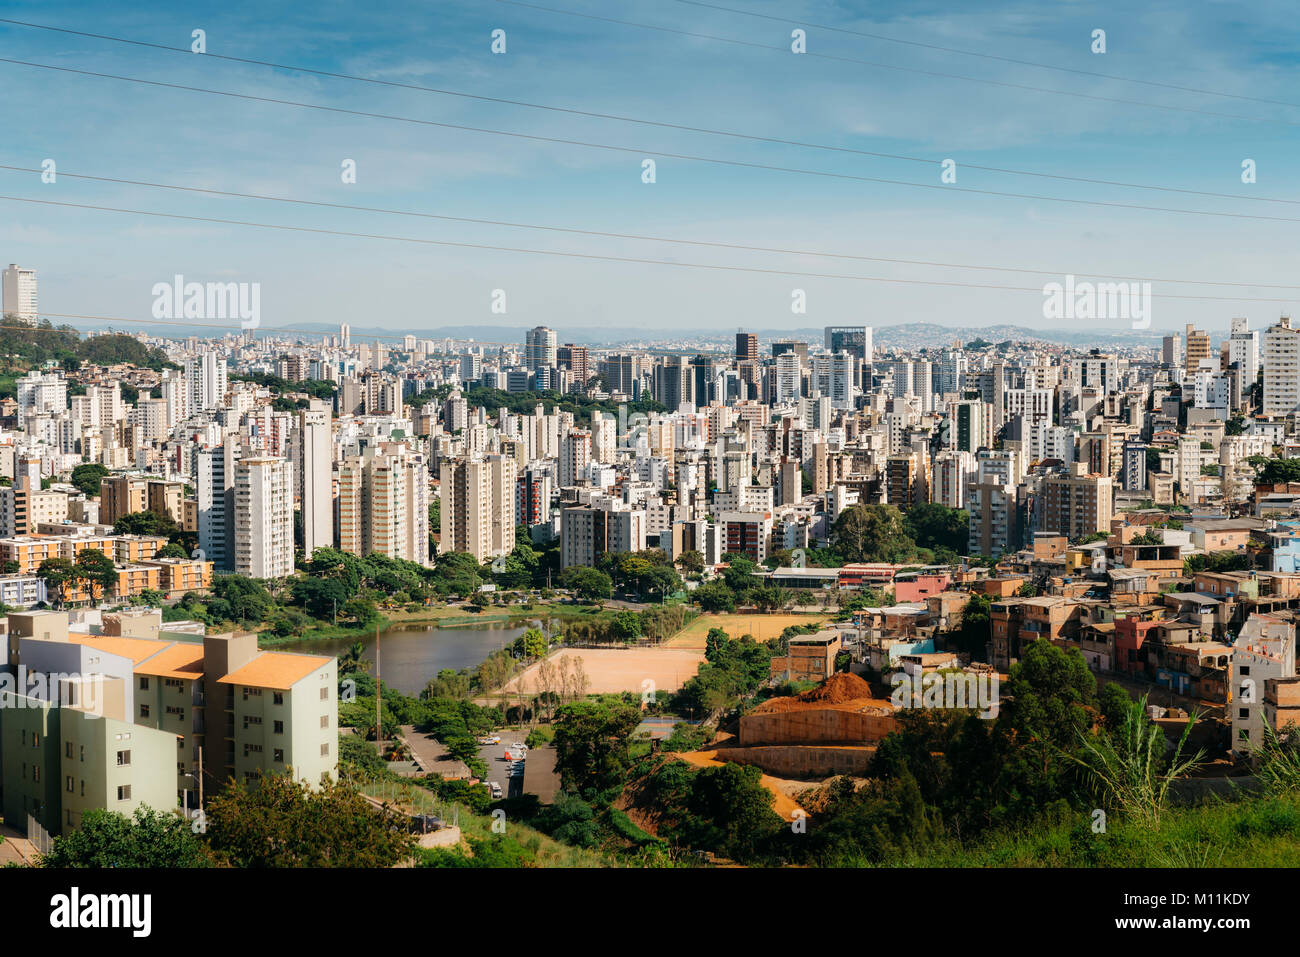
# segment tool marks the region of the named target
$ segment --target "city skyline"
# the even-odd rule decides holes
[[[632,5],[615,18],[641,27],[505,4],[372,10],[360,24],[327,7],[278,32],[244,9],[181,13],[158,4],[97,24],[92,11],[17,4],[11,19],[183,49],[180,53],[0,22],[0,35],[12,59],[115,76],[632,149],[619,152],[252,101],[6,63],[6,99],[47,105],[39,139],[5,146],[7,195],[20,199],[564,253],[908,280],[897,284],[622,263],[291,232],[8,201],[0,202],[12,260],[47,277],[41,308],[55,314],[147,319],[153,286],[180,274],[202,281],[260,283],[266,327],[321,320],[392,329],[471,325],[773,329],[924,321],[957,326],[1041,324],[1043,285],[1096,270],[1115,280],[1154,279],[1154,328],[1219,327],[1245,313],[1259,326],[1291,310],[1293,290],[1161,283],[1160,279],[1286,284],[1286,204],[1300,200],[1283,168],[1293,136],[1287,110],[1283,4],[1253,7],[1254,24],[1188,17],[1165,3],[1137,17],[1104,7],[1047,17],[996,2],[958,14],[871,7],[744,7],[773,21],[690,4]],[[1038,274],[852,261],[587,236],[241,199],[76,179],[75,174],[495,221],[840,254],[1042,271]],[[655,127],[230,62],[223,55],[488,97],[919,159],[918,163]],[[819,176],[670,159],[667,152],[825,172]],[[836,29],[807,28],[809,56],[782,52],[799,17]],[[1185,215],[1087,203],[1198,209],[1230,215]],[[1084,204],[1029,200],[965,190],[1057,196]],[[760,98],[746,81],[754,69],[776,82]],[[208,58],[189,52],[193,30],[203,29]],[[1090,52],[1096,28],[1109,28],[1106,54]],[[655,184],[641,182],[643,156],[657,161]],[[908,182],[910,187],[835,178],[836,174]],[[491,53],[492,30],[506,30],[506,52]],[[1155,190],[1124,189],[1077,179],[1146,184]],[[82,266],[71,271],[58,253],[75,247]],[[957,182],[941,183],[942,161],[952,158]],[[62,174],[53,184],[40,181],[46,159]],[[1258,169],[1257,183],[1241,182],[1245,159]],[[794,291],[803,290],[807,312],[791,314]],[[1010,291],[911,282],[1015,286]],[[355,162],[356,183],[342,183],[345,162]],[[1174,18],[1184,30],[1141,28]],[[104,119],[90,124],[71,119],[87,110]],[[974,165],[1045,174],[1011,176]]]

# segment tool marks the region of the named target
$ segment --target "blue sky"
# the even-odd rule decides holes
[[[10,0],[4,17],[188,48],[192,29],[205,29],[209,52],[670,123],[928,158],[921,164],[642,126],[333,79],[0,24],[0,57],[322,105],[631,147],[639,152],[611,152],[246,101],[0,63],[0,95],[8,135],[0,139],[0,164],[33,168],[52,157],[61,171],[470,217],[848,254],[1155,279],[1154,328],[1225,327],[1229,316],[1246,315],[1261,329],[1289,304],[1161,299],[1160,295],[1294,297],[1297,291],[1167,284],[1163,278],[1292,284],[1296,223],[1081,206],[657,158],[657,183],[641,183],[641,158],[671,152],[937,185],[943,158],[957,160],[959,187],[1300,219],[1300,205],[1251,202],[1251,195],[1300,202],[1294,171],[1300,108],[1187,93],[807,28],[809,51],[905,68],[1230,114],[1217,116],[1070,97],[633,28],[495,2],[266,4],[72,4]],[[211,197],[0,171],[1,195],[410,237],[771,269],[1023,286],[1031,291],[982,290],[609,263],[195,223],[0,201],[0,260],[36,267],[45,311],[148,318],[153,284],[181,272],[187,279],[261,282],[264,326],[347,321],[359,327],[416,328],[477,324],[574,328],[773,330],[851,322],[1042,325],[1042,275],[900,265],[668,245]],[[1288,3],[1155,3],[1135,12],[1126,4],[934,3],[904,4],[721,0],[726,6],[998,56],[1295,103],[1296,27]],[[538,0],[543,5],[788,49],[793,25],[668,1]],[[1191,196],[969,170],[965,163],[1225,193],[1234,198]],[[807,315],[791,315],[791,290],[807,290]],[[492,289],[507,291],[507,315],[489,312]],[[1256,160],[1258,183],[1241,183],[1242,159]],[[342,160],[357,161],[358,183],[340,182]],[[490,33],[506,30],[507,54],[492,55]],[[1090,53],[1090,33],[1106,30],[1107,53]]]

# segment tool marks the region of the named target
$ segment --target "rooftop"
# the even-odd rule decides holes
[[[247,664],[225,676],[218,679],[219,683],[234,684],[278,690],[289,690],[295,684],[333,660],[328,657],[267,651],[260,654]]]

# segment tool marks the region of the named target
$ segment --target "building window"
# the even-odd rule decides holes
[[[84,763],[85,759],[85,747],[80,745],[80,752],[79,757],[80,761]]]
[[[149,705],[145,704],[141,704],[140,709],[140,714],[141,718],[148,719],[150,716],[150,709]]]
[[[124,751],[118,751],[116,755],[118,766],[129,766],[131,763],[131,753],[128,749]]]
[[[124,785],[117,788],[117,799],[120,801],[131,800],[131,785]]]
[[[73,745],[71,741],[67,741],[69,742],[65,742],[65,757],[69,759],[73,758]]]
[[[1245,708],[1241,708],[1239,711],[1239,718],[1245,720],[1243,719],[1248,719],[1250,714],[1249,709]]]
[[[74,777],[69,774],[66,778],[66,789],[68,793],[74,793],[75,784],[74,783]]]
[[[34,783],[39,783],[40,779],[40,765],[33,765],[33,775],[32,779]]]
[[[329,690],[328,686],[320,688],[320,700],[329,700]]]
[[[277,763],[283,763],[284,759],[284,753],[283,749],[274,749],[274,761]]]
[[[328,756],[329,752],[329,746],[328,742],[322,744],[320,752],[321,756]]]
[[[273,722],[273,733],[278,734],[283,734],[284,730],[284,724],[282,720],[277,720]]]
[[[276,705],[284,705],[284,696],[282,692],[273,692],[273,703]]]
[[[320,726],[323,730],[329,728],[329,715],[321,715]]]
[[[32,738],[32,747],[39,747],[40,743],[40,736],[39,732],[33,731]]]
[[[262,721],[261,716],[245,715],[243,719],[243,725],[244,729],[248,729],[252,725],[262,725]]]
[[[83,797],[85,796],[85,782],[83,778],[80,782],[80,796]]]
[[[149,690],[150,685],[148,677],[141,676],[140,681],[140,689],[145,691]]]

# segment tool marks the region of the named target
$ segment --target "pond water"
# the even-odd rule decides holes
[[[477,666],[493,652],[508,646],[530,626],[530,622],[493,622],[464,626],[438,626],[425,623],[396,624],[380,632],[381,670],[380,676],[386,684],[405,694],[418,695],[432,678],[442,669],[460,670]],[[340,656],[359,640],[365,644],[364,658],[373,663],[375,659],[375,635],[371,633],[364,639],[335,639],[297,643],[285,650]]]

